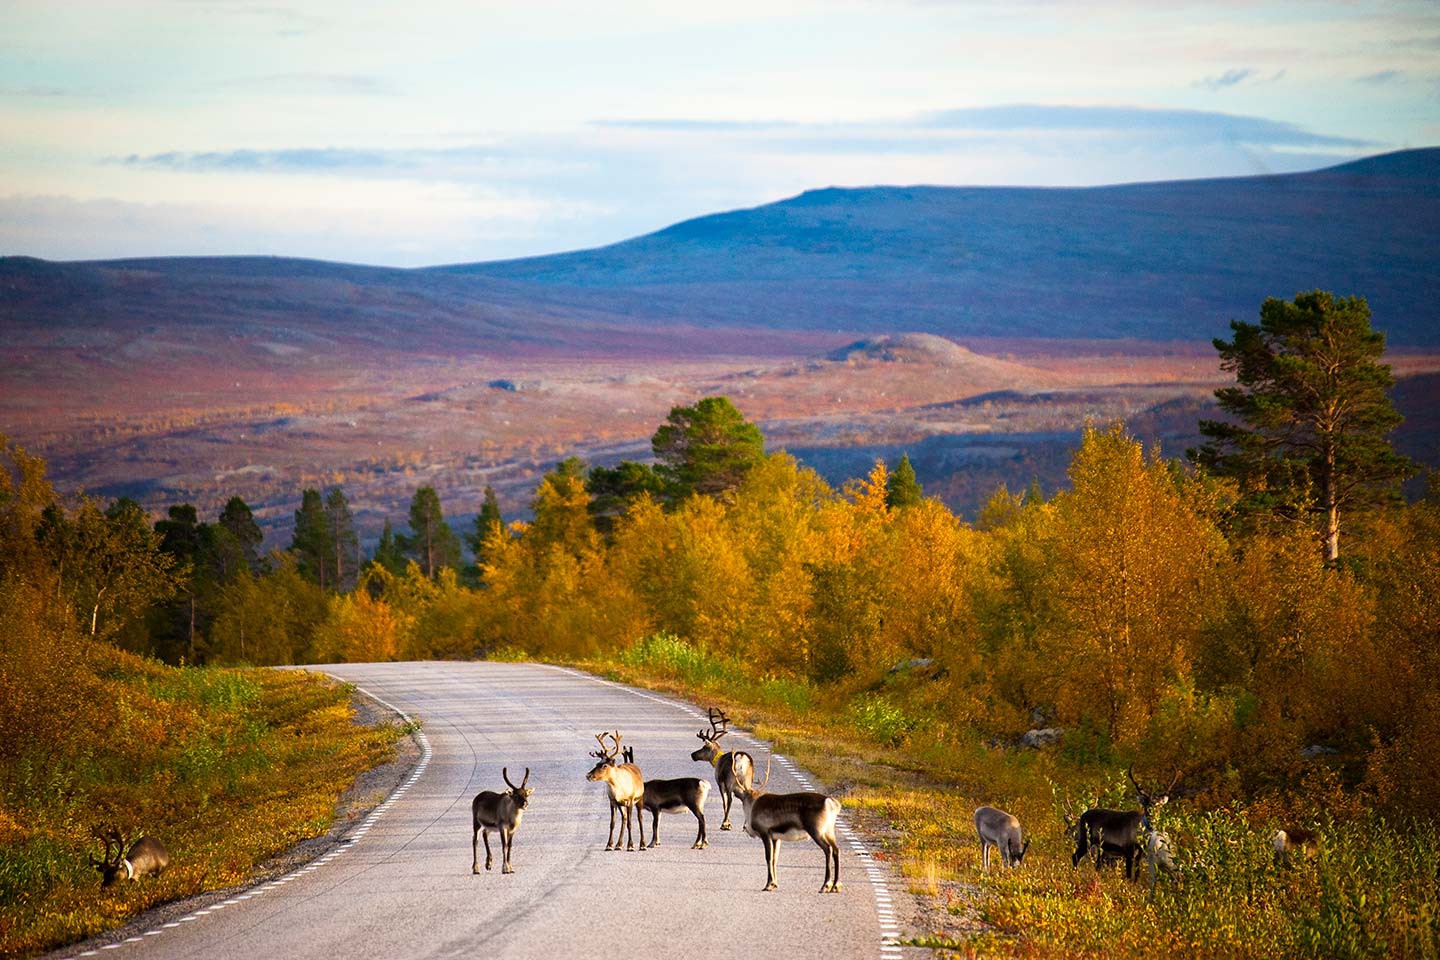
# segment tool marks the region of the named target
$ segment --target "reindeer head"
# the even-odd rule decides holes
[[[1159,795],[1155,795],[1142,788],[1133,775],[1133,763],[1127,770],[1127,775],[1135,789],[1143,810],[1145,824],[1148,829],[1154,812],[1168,803],[1170,791],[1174,789],[1180,778],[1181,772],[1177,770],[1169,784]]]
[[[1020,866],[1031,842],[1030,838],[1026,838],[1023,844],[1018,851],[1014,849],[1013,842],[1009,850],[1012,866]]]
[[[590,755],[598,760],[596,764],[589,772],[585,778],[589,781],[599,781],[605,779],[604,771],[608,768],[614,766],[620,749],[620,736],[618,730],[614,735],[603,732],[595,735],[600,747],[599,751],[590,751]],[[614,745],[609,747],[606,746],[606,737],[614,736]]]
[[[722,711],[713,707],[708,709],[710,731],[701,730],[696,736],[702,741],[702,746],[691,754],[692,761],[704,761],[714,763],[724,752],[718,746],[718,740],[728,732],[729,717]]]
[[[97,860],[93,855],[89,858],[92,865],[102,876],[102,887],[109,887],[125,873],[124,860],[126,846],[125,841],[118,828],[109,827],[95,830],[93,836],[104,844],[103,859]]]
[[[526,808],[533,790],[526,787],[530,771],[527,766],[525,773],[519,786],[514,785],[508,778],[508,768],[502,767],[502,776],[509,790],[511,796],[517,808],[522,810]]]

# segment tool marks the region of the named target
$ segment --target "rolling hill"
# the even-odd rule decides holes
[[[405,270],[270,257],[174,258],[54,263],[20,256],[0,259],[0,330],[23,340],[25,330],[91,332],[117,328],[163,332],[201,346],[222,329],[225,335],[300,351],[338,339],[416,349],[480,349],[496,355],[553,355],[702,345],[717,350],[733,331],[926,332],[950,337],[1201,340],[1225,333],[1228,319],[1253,317],[1262,298],[1318,287],[1366,296],[1393,345],[1440,346],[1440,147],[1388,154],[1310,173],[1075,189],[904,187],[814,190],[774,204],[702,217],[611,246],[548,257]]]

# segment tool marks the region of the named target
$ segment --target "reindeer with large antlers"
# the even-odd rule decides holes
[[[602,733],[595,735],[601,750],[590,752],[598,761],[586,776],[587,781],[606,783],[610,804],[610,828],[607,834],[607,851],[620,849],[619,838],[611,839],[615,831],[616,815],[622,807],[625,811],[620,824],[620,836],[627,839],[627,850],[635,850],[632,817],[640,823],[640,851],[645,849],[643,810],[636,810],[644,799],[645,785],[640,769],[633,763],[616,763],[621,753],[621,734],[617,731],[612,734]],[[613,738],[613,745],[607,748],[606,736]]]
[[[1135,780],[1132,768],[1126,772],[1136,789],[1143,811],[1120,811],[1103,808],[1090,808],[1071,824],[1078,846],[1072,857],[1072,866],[1076,866],[1091,850],[1095,850],[1097,871],[1107,860],[1117,858],[1124,859],[1126,879],[1138,879],[1137,861],[1142,849],[1142,835],[1152,830],[1152,813],[1168,802],[1169,792],[1179,780],[1179,771],[1164,792],[1158,796],[1148,793]]]
[[[745,751],[723,751],[717,743],[728,731],[729,717],[722,711],[713,707],[708,709],[710,730],[697,732],[697,736],[702,742],[702,746],[691,754],[692,761],[709,761],[714,768],[714,776],[721,795],[723,810],[721,830],[731,830],[730,813],[734,796],[742,790],[749,790],[753,782],[754,768],[753,758]]]
[[[502,850],[502,874],[514,873],[511,861],[514,834],[520,823],[533,790],[526,787],[530,771],[527,766],[521,785],[517,786],[508,779],[508,768],[502,768],[502,777],[509,790],[500,792],[484,791],[477,794],[472,802],[472,874],[480,873],[478,858],[478,840],[483,839],[486,852],[485,871],[492,869],[492,855],[487,835],[492,829],[499,833]]]
[[[773,794],[764,792],[771,772],[768,759],[765,777],[758,785],[737,788],[745,813],[744,832],[764,842],[767,862],[767,891],[777,889],[778,851],[781,840],[799,840],[809,836],[825,853],[825,875],[820,892],[840,892],[840,855],[836,831],[836,821],[842,805],[835,799],[816,792]]]
[[[91,856],[89,861],[102,876],[102,886],[108,887],[121,878],[136,881],[144,875],[160,875],[169,864],[169,854],[163,844],[153,837],[144,836],[128,845],[117,827],[96,831],[95,837],[104,844],[104,860],[98,860]]]

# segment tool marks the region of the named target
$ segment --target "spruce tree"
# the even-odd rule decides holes
[[[372,557],[372,562],[383,569],[393,574],[402,573],[407,563],[403,548],[393,531],[391,523],[387,518],[384,524],[376,549]]]
[[[1259,325],[1232,320],[1233,340],[1214,339],[1224,370],[1234,374],[1238,384],[1215,391],[1220,407],[1232,420],[1202,420],[1199,431],[1210,441],[1188,453],[1193,460],[1217,474],[1237,478],[1241,489],[1240,510],[1315,521],[1326,561],[1338,559],[1342,512],[1351,508],[1396,499],[1400,483],[1415,471],[1412,461],[1394,451],[1385,437],[1403,420],[1386,393],[1394,382],[1388,365],[1380,362],[1385,346],[1384,334],[1372,329],[1367,301],[1317,290],[1297,295],[1293,302],[1270,298],[1261,305]]]
[[[477,566],[485,562],[485,543],[492,535],[492,530],[498,525],[503,531],[504,521],[494,489],[487,485],[484,490],[484,495],[481,508],[475,519],[473,532],[467,535],[466,539],[474,554]]]
[[[887,478],[886,491],[886,505],[891,509],[902,509],[917,505],[923,501],[923,492],[907,454],[902,454],[902,458],[893,473]]]

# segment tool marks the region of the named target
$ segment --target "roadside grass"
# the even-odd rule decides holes
[[[329,829],[337,800],[358,774],[391,757],[401,730],[393,723],[365,729],[354,724],[350,688],[307,672],[169,667],[96,644],[81,667],[90,697],[73,711],[74,734],[61,745],[36,743],[0,765],[0,956],[26,956],[100,933],[159,903],[243,882],[264,859]],[[104,888],[87,857],[101,853],[92,831],[105,824],[115,824],[131,839],[147,833],[162,840],[171,853],[171,866],[161,877]]]
[[[1151,898],[1142,860],[1139,882],[1126,882],[1122,868],[1070,865],[1074,844],[1065,834],[1063,815],[1070,795],[1131,806],[1124,776],[1054,751],[1012,751],[984,745],[968,730],[948,726],[935,709],[905,709],[924,700],[884,681],[864,689],[817,689],[785,678],[750,678],[743,665],[704,654],[672,636],[641,641],[616,661],[576,664],[599,674],[718,706],[821,778],[855,816],[889,827],[882,855],[895,861],[910,890],[926,900],[925,931],[913,941],[944,956],[1092,958],[1217,957],[1440,958],[1440,830],[1434,822],[1387,823],[1356,808],[1322,824],[1318,856],[1285,869],[1275,866],[1270,840],[1278,820],[1266,807],[1202,811],[1172,802],[1159,824],[1172,837],[1178,874],[1160,879]],[[972,810],[988,802],[1018,815],[1032,844],[1021,869],[982,872]]]

